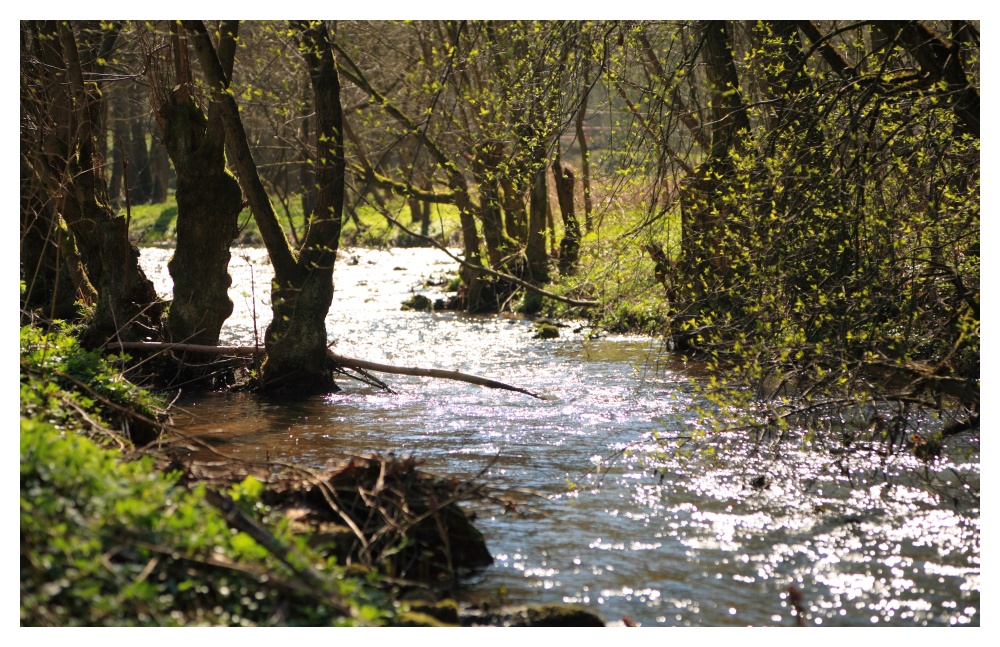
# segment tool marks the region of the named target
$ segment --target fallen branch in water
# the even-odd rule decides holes
[[[327,349],[327,356],[335,363],[343,367],[384,373],[455,380],[487,387],[519,392],[541,400],[541,396],[527,390],[484,377],[449,370],[412,367],[402,367],[366,361],[337,354]],[[224,355],[251,356],[260,352],[259,348],[248,346],[215,346],[179,343],[147,342],[108,342],[107,347],[111,350],[140,350],[152,352],[163,352],[167,351],[190,352]]]

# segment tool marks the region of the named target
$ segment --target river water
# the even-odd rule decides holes
[[[335,273],[335,298],[326,327],[338,353],[377,362],[458,370],[490,377],[545,395],[545,400],[444,380],[383,375],[398,394],[386,394],[354,380],[340,380],[343,392],[294,402],[262,399],[242,394],[205,394],[178,399],[174,423],[216,440],[232,456],[278,459],[316,467],[345,454],[393,453],[418,456],[428,471],[471,479],[482,471],[491,484],[530,493],[515,512],[487,506],[475,511],[496,563],[470,580],[469,599],[501,597],[511,603],[573,602],[587,606],[614,624],[626,616],[642,626],[788,626],[797,623],[790,606],[799,594],[806,624],[830,626],[980,625],[979,442],[967,442],[930,467],[908,455],[895,456],[849,480],[825,458],[788,447],[779,462],[753,456],[738,438],[710,439],[691,452],[660,451],[666,439],[688,436],[696,427],[698,367],[684,364],[654,339],[631,336],[588,337],[583,322],[570,323],[556,340],[534,339],[532,322],[519,317],[400,311],[400,304],[414,292],[440,298],[442,287],[425,287],[452,277],[456,265],[439,251],[425,249],[341,250]],[[260,336],[270,317],[269,288],[271,269],[264,249],[233,248],[234,312],[223,331],[223,344],[253,344],[255,311]],[[141,262],[162,296],[170,297],[169,249],[145,248]]]

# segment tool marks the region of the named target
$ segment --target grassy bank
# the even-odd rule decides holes
[[[267,507],[260,504],[263,485],[251,477],[220,492],[260,526],[275,543],[267,548],[244,531],[237,531],[208,499],[206,486],[185,484],[177,470],[162,471],[152,455],[142,455],[129,437],[131,421],[155,419],[161,402],[122,379],[116,368],[95,354],[81,350],[72,336],[25,327],[21,330],[20,505],[21,553],[20,621],[22,625],[209,625],[382,624],[393,620],[398,611],[374,576],[357,576],[309,547],[309,534],[292,534],[288,523],[269,518]],[[281,556],[274,546],[283,546],[289,551]]]
[[[372,206],[359,205],[346,211],[342,234],[342,242],[347,245],[373,247],[415,245],[417,241],[395,227]],[[157,204],[133,205],[130,210],[131,214],[129,229],[131,239],[138,244],[171,244],[176,242],[177,205],[172,194],[165,203]],[[457,209],[451,205],[432,205],[429,232],[430,236],[449,245],[456,245],[460,234],[460,224]],[[277,205],[275,210],[280,223],[290,241],[301,239],[306,232],[306,222],[301,209],[301,202],[296,197],[287,206]],[[257,225],[249,209],[244,209],[239,216],[240,244],[263,245]],[[419,223],[411,225],[412,219],[409,207],[404,200],[391,200],[386,204],[393,217],[417,232],[421,231]],[[124,214],[124,207],[118,210]]]

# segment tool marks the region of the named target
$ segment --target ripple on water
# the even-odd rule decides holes
[[[542,493],[531,506],[538,512],[520,518],[491,509],[480,510],[480,522],[497,563],[470,585],[473,593],[486,596],[502,588],[511,602],[563,601],[589,605],[611,621],[627,614],[643,625],[794,625],[789,587],[798,589],[809,625],[874,625],[979,624],[980,532],[978,503],[966,503],[979,486],[978,443],[965,448],[967,459],[941,462],[930,470],[933,488],[921,479],[926,467],[911,458],[897,457],[872,469],[870,457],[859,456],[855,480],[846,479],[818,454],[789,447],[781,462],[751,453],[738,437],[717,438],[716,455],[663,452],[652,436],[683,437],[692,429],[695,401],[689,378],[698,374],[671,358],[655,340],[615,336],[586,341],[578,324],[562,329],[559,340],[535,340],[531,323],[520,318],[399,311],[400,304],[414,292],[439,299],[440,288],[424,286],[426,278],[455,271],[435,250],[348,250],[337,265],[335,300],[326,324],[337,352],[374,361],[447,368],[486,375],[545,394],[547,401],[445,381],[391,376],[398,395],[387,395],[345,380],[343,393],[296,402],[271,402],[237,394],[215,394],[183,399],[176,422],[224,443],[228,453],[320,465],[332,456],[375,452],[417,455],[432,471],[470,477],[486,467],[496,484]],[[223,343],[253,344],[255,315],[259,335],[270,319],[268,285],[272,274],[264,249],[246,248],[232,252],[234,314],[223,331]],[[169,297],[168,250],[145,249],[142,264],[162,296]],[[764,487],[749,487],[748,482],[766,475]]]

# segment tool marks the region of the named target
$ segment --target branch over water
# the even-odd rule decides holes
[[[525,394],[538,399],[543,397],[530,391],[488,378],[450,370],[413,367],[401,367],[352,358],[327,350],[327,356],[338,366],[384,373],[455,380],[491,388],[513,391]],[[179,351],[223,355],[251,356],[260,353],[260,348],[252,346],[217,346],[175,343],[147,342],[110,342],[106,346],[112,350],[141,350],[153,352]]]

